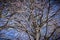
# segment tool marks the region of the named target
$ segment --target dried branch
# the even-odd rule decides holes
[[[47,35],[48,23],[48,17],[50,9],[50,0],[49,1],[49,5],[47,14],[46,21],[46,32],[44,38],[46,40],[47,40],[46,34]]]
[[[57,15],[57,14],[60,10],[59,8],[54,15],[53,13],[52,17],[51,15],[50,18],[47,19],[49,19]]]

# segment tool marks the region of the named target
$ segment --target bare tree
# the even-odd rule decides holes
[[[56,19],[53,18],[56,17],[58,14],[59,16],[60,8],[57,7],[57,9],[53,9],[53,5],[56,5],[54,4],[52,4],[50,0],[38,0],[38,2],[35,0],[28,0],[30,1],[26,0],[19,0],[13,1],[15,0],[11,1],[13,0],[9,1],[6,2],[10,3],[10,6],[6,9],[8,10],[10,15],[6,16],[3,15],[2,16],[2,11],[0,11],[0,18],[7,18],[8,20],[4,26],[1,26],[1,30],[7,28],[13,28],[18,29],[19,33],[20,31],[21,30],[27,33],[29,37],[29,40],[50,40],[51,36],[53,39],[52,35],[53,36],[56,31],[56,30],[60,28],[60,26],[58,26],[58,21],[57,23]],[[8,24],[10,20],[14,20],[14,25],[12,26],[9,24]],[[41,30],[44,26],[46,28],[44,34],[44,36],[41,31]],[[60,37],[57,38],[53,40],[56,40],[60,38]],[[18,37],[17,40],[20,40]],[[27,4],[28,6],[29,7],[26,6]],[[54,6],[56,7],[58,5]],[[7,15],[9,13],[5,14]],[[33,37],[33,39],[30,38]],[[20,22],[23,21],[25,22]],[[50,30],[50,35],[49,33]],[[4,8],[6,8],[5,6]],[[43,29],[42,31],[44,31]],[[28,1],[28,2],[27,3],[27,1]],[[56,10],[56,11],[55,12],[55,10]],[[3,16],[5,17],[2,17]],[[8,18],[8,16],[9,16],[9,17]],[[26,16],[27,16],[27,17],[26,18]],[[50,27],[50,28],[49,29],[49,27]],[[31,29],[31,30],[30,31],[30,29]],[[43,35],[43,36],[42,37],[42,35]]]

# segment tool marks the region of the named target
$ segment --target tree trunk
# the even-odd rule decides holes
[[[36,40],[40,40],[40,28],[38,26],[36,29]]]

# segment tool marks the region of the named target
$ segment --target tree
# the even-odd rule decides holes
[[[60,21],[59,20],[60,18],[59,18],[60,16],[59,16],[60,14],[59,12],[60,12],[60,8],[59,8],[59,5],[58,6],[56,1],[56,5],[54,1],[51,0],[38,0],[36,1],[36,0],[16,0],[16,1],[12,0],[11,1],[9,0],[9,1],[7,1],[7,3],[4,4],[5,5],[4,8],[2,10],[1,14],[0,14],[0,18],[5,18],[9,20],[6,22],[6,24],[3,25],[3,26],[1,26],[1,32],[2,32],[2,30],[7,29],[8,30],[9,28],[14,28],[14,29],[17,29],[19,33],[19,34],[18,34],[21,38],[20,31],[22,30],[22,31],[24,33],[24,32],[27,33],[28,36],[29,38],[28,39],[24,39],[24,38],[26,38],[26,37],[21,36],[23,37],[23,39],[19,39],[19,37],[15,39],[14,40],[56,40],[59,39],[60,37],[57,38],[55,35],[58,35],[53,33],[59,33],[57,32],[57,29],[59,29],[60,28],[60,25],[57,24],[60,24]],[[8,7],[5,7],[7,3],[9,3],[8,5],[10,5]],[[58,3],[58,4],[60,4]],[[9,32],[10,33],[10,31]],[[4,3],[4,2],[3,3]],[[13,30],[13,29],[12,29]],[[2,33],[3,34],[3,33]],[[4,36],[4,35],[3,35]],[[13,40],[13,39],[12,40]]]

